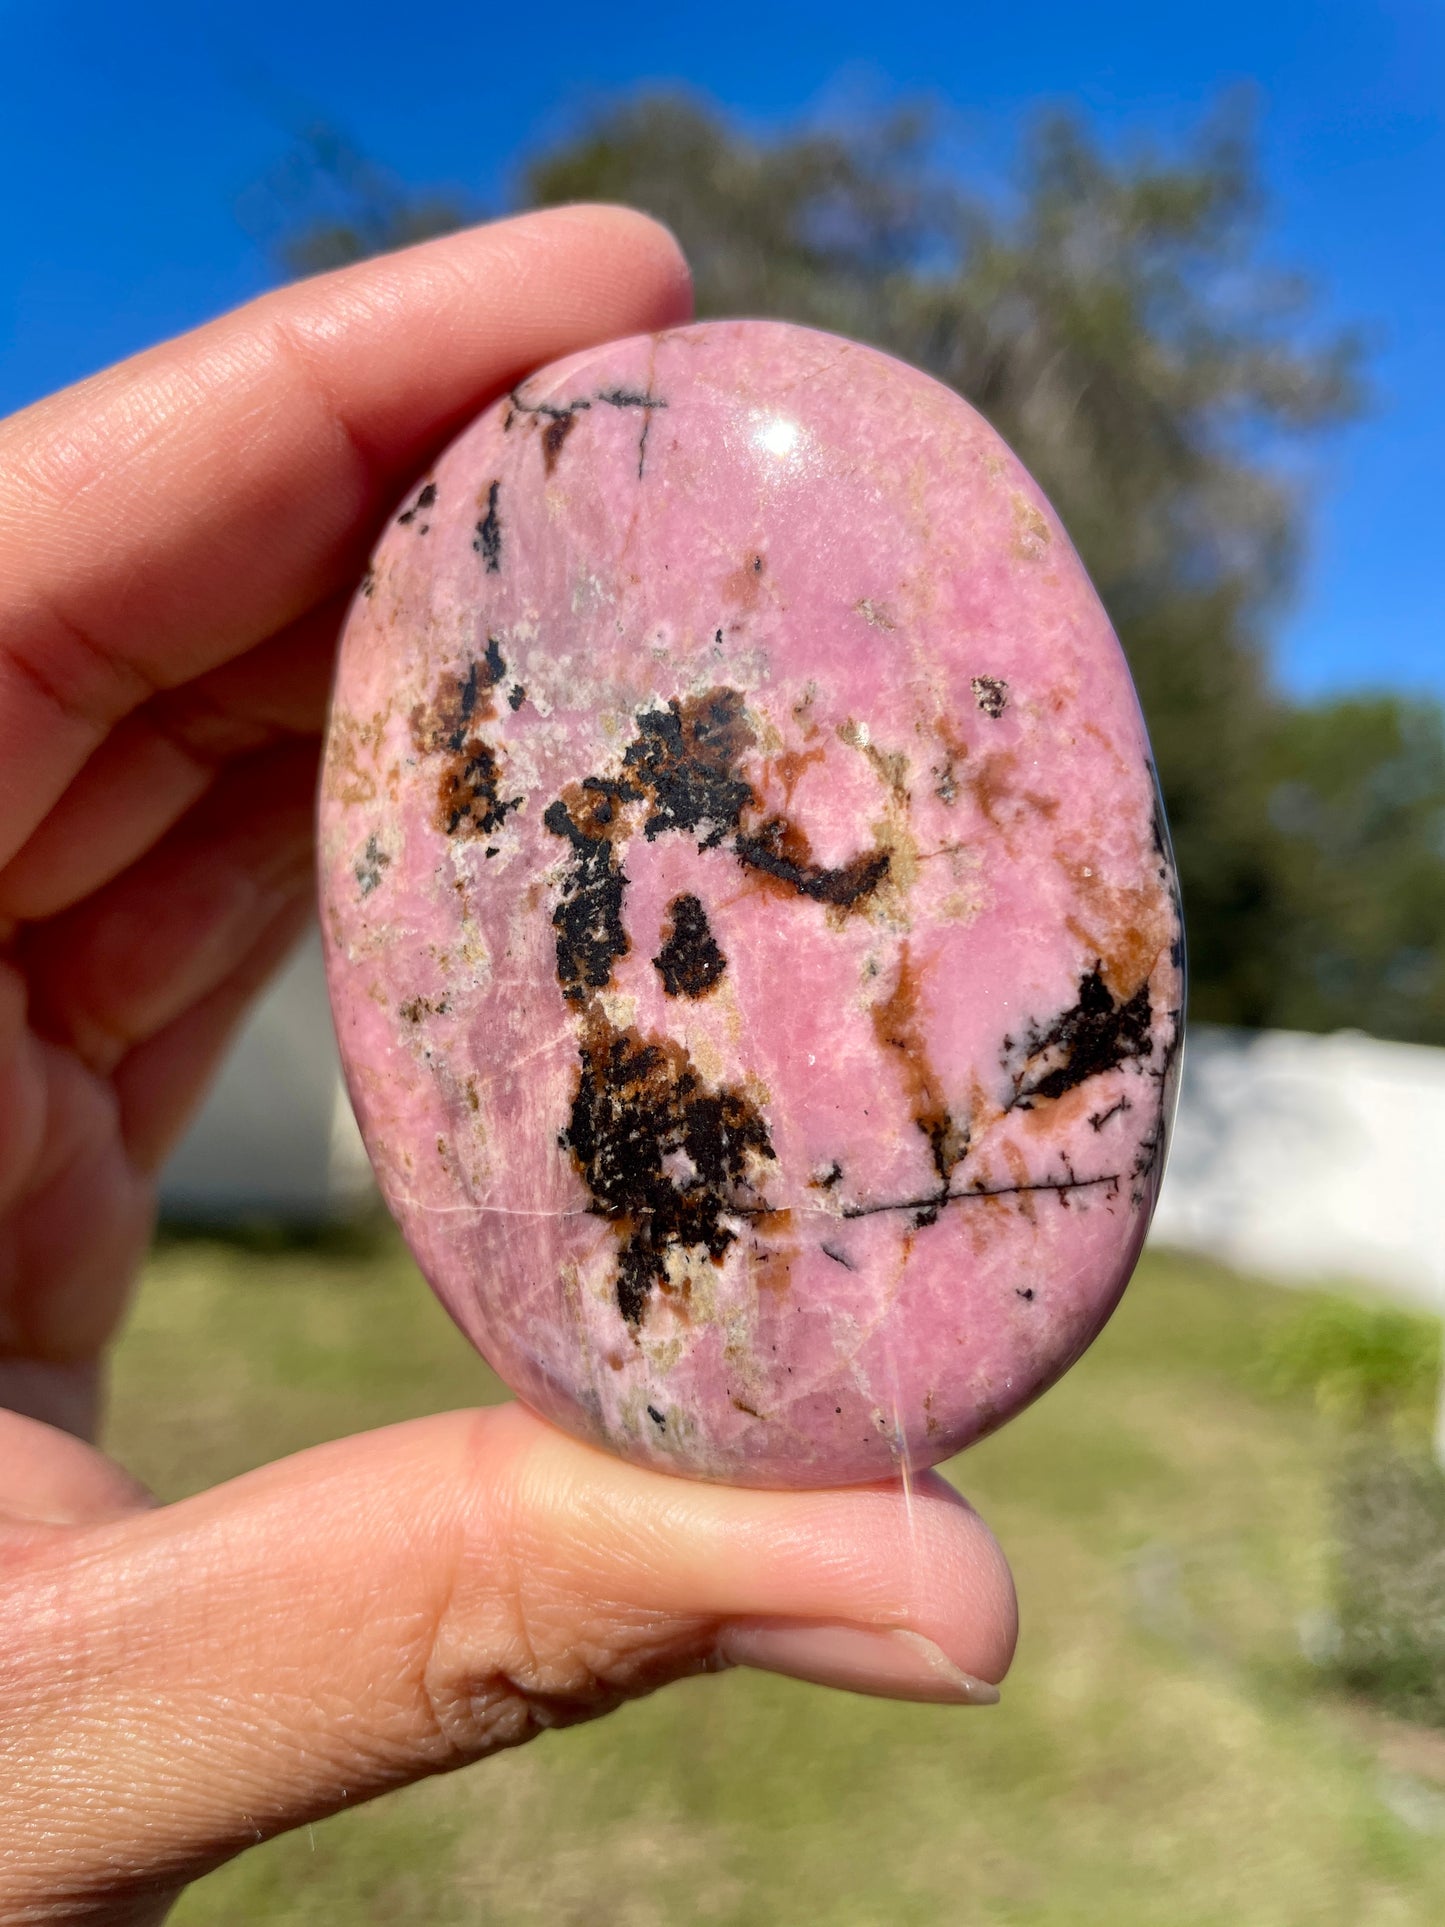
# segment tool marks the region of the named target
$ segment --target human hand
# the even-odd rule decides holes
[[[382,516],[456,428],[535,365],[587,344],[685,319],[687,272],[666,233],[625,210],[576,208],[504,222],[282,291],[22,413],[0,429],[0,1406],[0,1922],[156,1921],[186,1881],[259,1839],[597,1712],[676,1677],[739,1662],[913,1699],[985,1700],[1012,1655],[1015,1604],[1005,1565],[985,1527],[942,1481],[824,1493],[753,1493],[692,1485],[610,1460],[513,1407],[440,1416],[316,1449],[163,1509],[92,1447],[104,1359],[150,1229],[153,1177],[246,1004],[304,924],[312,899],[312,799],[327,684],[339,620]]]

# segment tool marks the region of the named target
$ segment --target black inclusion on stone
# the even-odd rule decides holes
[[[774,1157],[764,1114],[744,1085],[709,1085],[678,1041],[616,1026],[598,996],[612,984],[614,964],[631,950],[622,912],[627,880],[621,854],[638,828],[649,842],[669,832],[692,836],[701,850],[727,844],[742,862],[818,902],[849,907],[873,891],[889,869],[887,852],[872,851],[837,870],[813,865],[805,835],[780,819],[745,837],[741,821],[759,802],[741,767],[757,740],[740,691],[720,686],[636,714],[636,733],[614,775],[591,775],[569,786],[544,812],[544,827],[566,845],[554,914],[557,978],[563,994],[581,1016],[577,1080],[567,1129],[559,1136],[588,1192],[590,1211],[611,1225],[617,1241],[616,1298],[624,1322],[640,1327],[655,1289],[686,1289],[669,1259],[678,1252],[719,1262],[740,1234],[731,1225],[767,1211],[751,1176]],[[687,893],[671,900],[661,951],[653,960],[670,995],[706,996],[727,968],[699,899]],[[601,396],[617,406],[642,406],[641,399]]]
[[[428,483],[422,487],[414,504],[398,516],[397,520],[400,525],[409,526],[415,521],[418,515],[432,507],[437,499],[437,488],[435,483]],[[426,533],[426,524],[419,532]]]
[[[691,893],[677,896],[668,906],[668,921],[662,946],[653,962],[662,979],[664,990],[670,996],[698,999],[708,994],[722,978],[726,968],[726,960],[713,935],[703,903]]]
[[[501,482],[494,480],[489,484],[486,514],[477,524],[473,547],[483,558],[487,572],[500,572],[502,537],[498,508]]]
[[[380,846],[377,836],[373,834],[369,837],[362,855],[354,867],[354,874],[362,896],[368,896],[382,883],[382,870],[390,865],[392,859]]]
[[[636,474],[639,482],[644,478],[647,445],[654,411],[667,407],[666,401],[650,394],[619,388],[599,393],[597,397],[599,401],[619,409],[632,408],[643,410],[642,423],[639,438]]]
[[[624,754],[624,765],[633,781],[647,792],[651,806],[642,826],[648,841],[667,831],[704,832],[700,847],[713,847],[737,827],[742,809],[752,798],[752,790],[736,769],[739,758],[754,740],[739,691],[719,688],[685,701],[671,700],[666,709],[646,711],[637,717],[639,735]]]
[[[977,706],[983,714],[992,720],[998,720],[1003,714],[1008,702],[1008,683],[1001,678],[981,675],[973,677],[971,686]]]
[[[474,659],[468,665],[467,672],[458,689],[457,706],[453,729],[448,741],[449,747],[459,751],[464,747],[472,720],[476,710],[479,691],[482,685],[479,666]]]
[[[1013,1102],[1018,1105],[1035,1098],[1057,1098],[1091,1078],[1117,1067],[1127,1060],[1151,1056],[1153,1050],[1151,1005],[1147,983],[1125,1002],[1117,1001],[1104,981],[1100,964],[1080,979],[1078,1001],[1044,1030],[1035,1028],[1026,1040],[1027,1063]]]
[[[589,1210],[612,1225],[620,1241],[616,1297],[623,1319],[634,1328],[642,1322],[652,1288],[666,1282],[668,1253],[676,1249],[698,1251],[718,1261],[739,1235],[723,1220],[751,1207],[750,1166],[774,1155],[763,1115],[740,1088],[706,1084],[683,1046],[670,1039],[643,1036],[597,1017],[589,1023],[582,1044],[581,1073],[564,1137],[591,1196]]]
[[[565,996],[574,1003],[584,1002],[588,990],[600,990],[610,983],[614,961],[629,952],[630,944],[622,919],[622,902],[627,880],[607,834],[613,806],[607,798],[592,803],[589,813],[579,823],[564,800],[553,801],[543,816],[544,826],[553,834],[566,840],[572,853],[552,920],[556,931],[557,978]]]

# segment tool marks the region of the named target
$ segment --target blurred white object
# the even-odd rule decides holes
[[[161,1214],[168,1222],[220,1223],[262,1220],[297,1226],[317,1226],[356,1218],[373,1206],[377,1192],[341,1077],[317,936],[314,931],[251,1015],[200,1113],[168,1163],[161,1182]]]
[[[1445,1050],[1385,1042],[1351,1031],[1326,1036],[1197,1028],[1189,1036],[1176,1137],[1151,1237],[1156,1243],[1196,1250],[1240,1269],[1289,1282],[1356,1282],[1445,1313]]]

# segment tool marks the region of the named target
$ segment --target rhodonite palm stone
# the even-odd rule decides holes
[[[1144,730],[1123,657],[1089,581],[1043,496],[989,426],[949,390],[873,350],[783,324],[728,321],[590,350],[533,376],[475,421],[412,492],[382,540],[347,623],[334,695],[321,804],[323,916],[331,990],[351,1094],[384,1194],[434,1289],[509,1386],[547,1417],[628,1457],[695,1476],[780,1486],[852,1482],[938,1461],[1000,1423],[1060,1374],[1099,1331],[1135,1264],[1161,1177],[1180,1035],[1183,956],[1177,894]]]

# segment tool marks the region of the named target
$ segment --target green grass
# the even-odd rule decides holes
[[[992,1522],[1015,1561],[1024,1637],[999,1709],[961,1714],[848,1699],[745,1673],[689,1683],[613,1716],[270,1844],[194,1888],[173,1917],[178,1927],[244,1922],[516,1927],[941,1927],[942,1922],[1007,1927],[1352,1927],[1445,1921],[1445,1747],[1359,1714],[1301,1655],[1301,1630],[1327,1603],[1329,1496],[1340,1440],[1307,1372],[1280,1371],[1301,1325],[1325,1304],[1240,1281],[1199,1264],[1150,1258],[1101,1343],[1045,1401],[949,1469]],[[394,1241],[365,1249],[261,1252],[175,1241],[156,1252],[119,1364],[110,1443],[136,1472],[169,1498],[339,1432],[496,1395],[495,1385],[432,1301]]]

